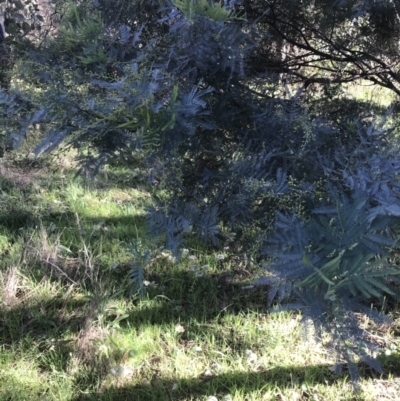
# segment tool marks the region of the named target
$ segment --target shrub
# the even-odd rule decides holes
[[[35,50],[30,55],[30,68],[19,72],[22,79],[34,79],[42,94],[35,97],[24,94],[35,113],[21,113],[16,93],[2,94],[11,98],[8,116],[15,119],[13,136],[18,142],[33,124],[39,125],[48,136],[36,149],[37,154],[51,151],[62,143],[78,148],[82,168],[94,173],[103,165],[118,160],[129,165],[139,150],[143,155],[143,169],[149,172],[149,184],[156,185],[162,195],[148,211],[149,230],[166,241],[164,245],[178,257],[184,240],[194,235],[216,247],[231,243],[242,252],[252,251],[257,261],[276,273],[263,281],[271,286],[269,302],[282,302],[294,294],[299,302],[290,306],[303,308],[319,329],[324,326],[332,335],[332,345],[341,363],[343,356],[348,361],[352,378],[356,379],[355,363],[357,354],[378,371],[380,367],[359,344],[364,340],[357,316],[359,310],[377,318],[378,314],[364,306],[372,296],[381,302],[385,294],[397,295],[390,278],[399,272],[396,266],[388,263],[389,250],[396,245],[393,237],[388,234],[400,215],[398,174],[400,170],[397,142],[385,126],[390,113],[377,122],[367,104],[356,120],[345,102],[330,103],[325,97],[318,106],[307,94],[309,86],[305,84],[292,94],[286,85],[285,94],[278,96],[277,74],[257,72],[252,66],[258,45],[268,39],[257,24],[248,23],[232,10],[227,11],[217,6],[187,15],[193,2],[177,2],[175,7],[168,1],[157,7],[158,2],[144,3],[138,0],[129,6],[133,10],[146,10],[146,19],[140,14],[137,21],[126,17],[110,21],[109,16],[76,8],[47,49]],[[134,286],[142,281],[139,268],[135,264],[130,282]],[[108,2],[98,1],[100,13]],[[61,42],[64,53],[56,51]],[[149,253],[140,256],[146,263]],[[339,108],[332,113],[332,104]]]

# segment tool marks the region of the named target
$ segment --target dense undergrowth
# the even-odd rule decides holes
[[[265,11],[257,0],[212,4],[206,1],[133,0],[65,2],[54,2],[58,26],[41,37],[18,38],[18,30],[3,45],[17,58],[9,67],[7,85],[0,89],[0,117],[2,141],[0,239],[3,303],[2,308],[5,363],[13,365],[19,356],[32,355],[26,361],[36,373],[37,390],[38,397],[74,399],[111,398],[130,392],[150,399],[218,397],[242,399],[331,398],[343,381],[334,381],[331,372],[351,378],[353,385],[365,393],[366,377],[383,373],[381,362],[394,369],[398,348],[388,332],[392,317],[396,323],[400,272],[398,259],[400,207],[398,111],[393,98],[380,102],[356,94],[343,84],[363,79],[398,94],[397,76],[386,63],[392,58],[396,21],[389,18],[396,7],[374,8],[369,1],[325,4],[315,13],[313,2],[273,2]],[[372,11],[394,25],[383,46],[379,34],[372,42],[360,40],[364,24],[385,27]],[[274,352],[291,344],[311,370],[286,365],[288,354]],[[277,321],[291,333],[271,342]],[[5,391],[21,378],[18,372],[7,376]],[[298,320],[302,320],[306,342],[300,342]],[[356,397],[345,387],[340,397]],[[321,354],[306,357],[310,346]],[[62,159],[49,157],[58,148]],[[270,313],[290,309],[292,314]]]
[[[377,326],[361,315],[362,326],[379,349],[380,358],[385,367],[385,376],[380,379],[366,367],[359,364],[361,392],[355,396],[345,370],[339,378],[333,372],[334,360],[323,347],[304,337],[299,313],[272,313],[267,309],[265,288],[253,287],[253,280],[263,272],[256,265],[244,259],[231,248],[215,251],[195,241],[185,249],[180,262],[175,264],[169,253],[159,254],[148,263],[144,272],[145,296],[128,298],[128,276],[134,261],[130,251],[133,239],[142,239],[135,245],[147,248],[152,240],[146,233],[143,210],[151,201],[149,194],[155,189],[123,169],[110,169],[95,180],[73,179],[73,163],[66,157],[55,163],[23,161],[13,153],[1,161],[1,233],[0,238],[2,303],[0,313],[0,399],[25,400],[215,400],[299,400],[361,400],[390,399],[390,391],[397,391],[399,384],[396,376],[398,369],[397,308],[390,309],[395,322],[391,327]],[[130,183],[138,189],[128,189],[127,180],[136,180]]]

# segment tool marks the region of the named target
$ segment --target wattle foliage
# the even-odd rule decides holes
[[[214,6],[206,9],[204,0],[191,9],[191,1],[131,2],[132,18],[122,13],[119,21],[103,13],[109,1],[98,1],[95,12],[83,6],[74,7],[46,48],[33,50],[20,73],[24,79],[32,82],[42,91],[31,94],[17,92],[1,93],[2,119],[6,114],[11,135],[17,145],[32,125],[41,127],[46,136],[36,150],[36,154],[53,150],[62,143],[79,149],[82,166],[94,173],[105,164],[119,160],[131,166],[141,154],[143,168],[152,183],[162,190],[163,197],[147,212],[150,233],[165,240],[165,246],[177,256],[186,238],[194,235],[216,247],[230,244],[245,254],[250,248],[257,262],[265,265],[270,275],[258,283],[268,284],[268,304],[297,300],[286,307],[303,308],[305,318],[311,317],[318,330],[327,329],[332,335],[332,346],[340,362],[346,359],[355,380],[357,356],[379,371],[379,364],[371,358],[357,319],[357,312],[363,311],[375,318],[380,315],[365,307],[365,302],[373,297],[382,302],[384,295],[398,296],[393,280],[400,270],[388,260],[396,244],[393,228],[397,227],[400,214],[398,177],[400,170],[397,139],[386,126],[390,113],[381,120],[374,119],[368,108],[356,118],[347,101],[335,100],[336,114],[330,113],[329,104],[324,98],[319,107],[308,98],[309,85],[303,85],[293,95],[286,86],[283,94],[274,71],[255,71],[254,62],[259,44],[269,40],[257,22],[249,23],[233,9]],[[130,280],[134,288],[143,279],[140,264],[132,269]],[[149,253],[145,251],[139,258],[146,264]],[[134,20],[133,11],[144,11]]]

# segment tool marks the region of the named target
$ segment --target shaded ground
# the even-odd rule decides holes
[[[382,378],[360,365],[362,393],[354,395],[346,373],[336,378],[331,371],[332,359],[320,345],[304,341],[297,314],[270,314],[265,305],[267,288],[246,288],[260,271],[257,267],[237,257],[234,250],[226,250],[222,256],[196,243],[179,264],[173,264],[169,255],[157,255],[145,269],[146,295],[142,300],[126,297],[133,256],[125,248],[131,238],[146,239],[143,211],[148,195],[124,188],[125,173],[91,185],[81,184],[60,173],[51,173],[46,166],[5,166],[0,163],[0,263],[2,304],[0,308],[0,400],[83,400],[205,400],[212,395],[222,400],[229,395],[234,401],[285,400],[396,400],[399,393],[400,352],[395,323],[390,331],[368,326],[383,350],[393,350],[385,359],[385,374]]]

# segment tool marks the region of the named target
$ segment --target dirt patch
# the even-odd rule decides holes
[[[105,378],[109,372],[110,366],[110,361],[101,351],[101,345],[104,341],[106,337],[106,331],[99,327],[92,325],[93,326],[86,327],[82,329],[75,344],[75,354],[78,365],[84,364],[88,370],[93,372],[95,371],[98,376]]]
[[[46,173],[45,169],[36,170],[32,170],[24,169],[13,167],[7,167],[0,164],[0,177],[2,177],[14,184],[18,189],[24,189],[38,181],[38,179]]]
[[[398,401],[400,392],[400,378],[396,378],[391,380],[386,380],[376,379],[371,382],[369,382],[363,386],[363,390],[371,396],[371,399],[378,401]]]
[[[94,326],[90,326],[82,329],[79,335],[76,345],[76,350],[78,358],[82,361],[87,362],[92,362],[95,358],[99,347],[98,343],[104,341],[106,336],[105,332],[101,328]]]

